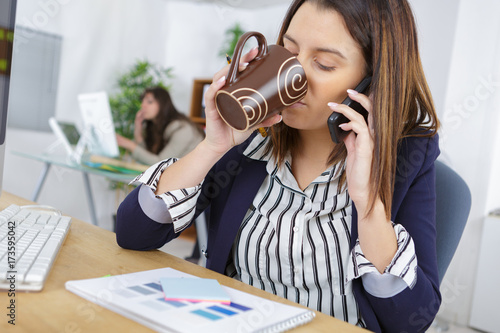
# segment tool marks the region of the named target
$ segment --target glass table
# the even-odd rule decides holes
[[[91,218],[91,222],[95,225],[98,225],[97,218],[93,196],[90,184],[89,175],[91,174],[105,177],[112,181],[128,183],[135,177],[141,173],[142,171],[134,169],[138,165],[134,163],[130,163],[131,169],[125,169],[127,164],[121,161],[122,169],[126,172],[118,172],[104,169],[101,167],[93,167],[85,164],[85,161],[81,164],[75,162],[67,155],[58,155],[47,153],[29,153],[17,151],[12,151],[13,154],[34,160],[44,163],[44,166],[41,172],[34,190],[29,200],[31,200],[36,202],[42,189],[48,173],[52,165],[67,168],[81,172],[83,178],[87,201]],[[97,165],[96,163],[92,163],[93,165]]]

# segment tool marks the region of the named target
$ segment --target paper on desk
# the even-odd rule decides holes
[[[182,278],[199,278],[171,268],[163,268],[154,270],[114,276],[72,281],[67,281],[65,285],[66,289],[84,298],[107,308],[159,332],[181,332],[185,333],[194,332],[214,333],[227,332],[282,332],[308,322],[313,319],[315,313],[311,310],[279,303],[250,294],[225,286],[221,286],[231,299],[230,304],[203,302],[173,301],[164,299],[160,280],[165,277]]]

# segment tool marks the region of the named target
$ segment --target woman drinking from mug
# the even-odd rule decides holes
[[[295,0],[291,5],[283,23],[278,42],[298,57],[308,78],[308,92],[302,100],[263,122],[259,127],[269,127],[268,137],[233,130],[222,120],[216,110],[214,99],[218,90],[224,86],[227,67],[218,72],[206,94],[206,138],[190,153],[183,158],[166,160],[152,167],[136,180],[143,183],[123,201],[118,212],[117,241],[120,246],[140,250],[157,248],[174,238],[192,222],[194,217],[210,205],[210,220],[206,267],[232,276],[252,285],[354,324],[378,332],[423,332],[432,322],[440,303],[435,242],[435,199],[434,162],[439,153],[437,131],[439,124],[419,57],[414,19],[407,0]],[[349,121],[340,128],[350,132],[342,143],[336,144],[331,140],[327,120],[332,111],[345,115]],[[348,96],[361,104],[369,113],[368,120],[341,102]],[[369,95],[352,90],[366,76],[373,77]],[[258,54],[255,48],[242,58],[240,70]]]

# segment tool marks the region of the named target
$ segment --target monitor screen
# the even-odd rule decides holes
[[[75,146],[77,145],[80,138],[80,135],[77,128],[74,124],[71,123],[59,122],[59,126],[60,126],[65,136],[68,140],[71,145]]]
[[[116,139],[114,124],[109,103],[107,92],[97,92],[95,93],[87,93],[78,95],[78,101],[83,121],[84,129],[83,135],[90,139],[90,150],[91,154],[112,157],[116,157],[119,155],[119,151]]]
[[[9,96],[10,78],[12,59],[12,53],[14,36],[15,16],[16,12],[17,0],[2,0],[0,3],[0,192],[2,189],[3,171],[6,130],[7,115]]]

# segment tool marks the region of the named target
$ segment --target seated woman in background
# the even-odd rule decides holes
[[[175,107],[168,91],[161,87],[147,88],[142,97],[141,109],[137,112],[135,120],[134,136],[134,140],[128,139],[118,134],[116,135],[118,145],[130,151],[135,160],[141,163],[150,165],[167,158],[172,157],[181,157],[187,154],[203,140],[204,134],[202,130],[189,120],[189,118],[178,111]]]

